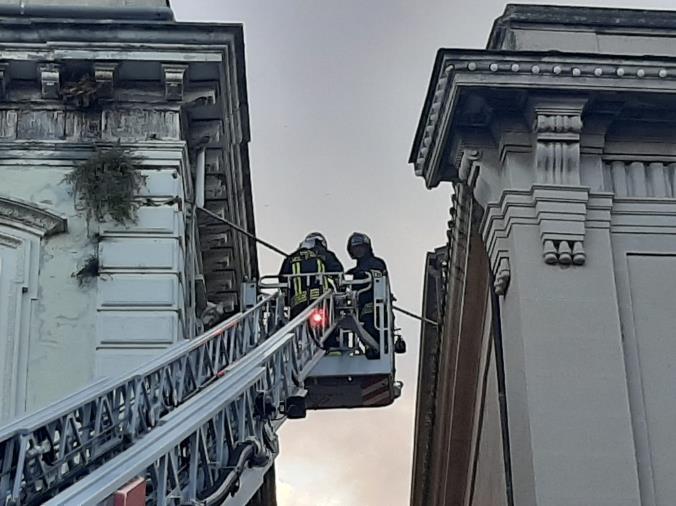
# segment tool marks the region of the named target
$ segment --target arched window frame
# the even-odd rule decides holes
[[[0,304],[5,304],[5,318],[0,313],[0,397],[3,401],[0,405],[0,420],[11,418],[20,414],[25,410],[31,333],[31,319],[34,303],[38,300],[39,288],[39,271],[42,242],[46,238],[55,234],[66,232],[67,228],[66,219],[38,205],[12,197],[0,195],[0,248],[5,250],[0,256],[0,260],[11,261],[10,265],[5,266],[4,271],[9,278],[2,279],[3,270],[0,266],[0,290],[8,290],[10,293],[0,293]]]

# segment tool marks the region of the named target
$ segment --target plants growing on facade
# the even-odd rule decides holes
[[[75,277],[77,279],[78,283],[81,287],[86,285],[90,281],[94,278],[98,277],[100,268],[99,259],[96,255],[90,255],[85,261],[82,267],[71,276]]]
[[[98,102],[98,92],[101,85],[94,80],[90,75],[86,74],[77,80],[66,83],[61,89],[61,96],[64,103],[85,109],[92,107]]]
[[[96,150],[91,157],[81,163],[63,179],[70,184],[77,203],[75,208],[86,211],[88,223],[92,218],[98,222],[104,222],[108,217],[118,223],[123,224],[136,221],[136,214],[139,204],[134,198],[146,183],[146,177],[141,174],[138,169],[142,159],[119,147],[107,149]]]

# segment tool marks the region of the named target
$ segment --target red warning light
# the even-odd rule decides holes
[[[310,323],[313,327],[317,327],[322,325],[324,323],[325,319],[325,315],[323,310],[321,309],[316,309],[311,313],[310,318]]]

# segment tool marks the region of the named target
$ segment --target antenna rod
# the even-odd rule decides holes
[[[425,323],[439,327],[439,323],[429,319],[415,314],[409,311],[394,305],[393,304],[393,309],[405,315]]]
[[[287,257],[289,254],[273,245],[259,238],[255,235],[236,224],[202,207],[198,207],[196,208],[209,216],[228,225],[234,229],[238,231],[257,242],[282,256]]]

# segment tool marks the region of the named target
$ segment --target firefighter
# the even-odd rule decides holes
[[[278,277],[283,282],[288,282],[289,288],[287,292],[287,304],[290,309],[290,318],[294,318],[323,294],[328,288],[328,278],[315,274],[327,272],[327,262],[333,262],[329,255],[334,255],[325,247],[326,241],[320,233],[308,234],[297,250],[290,255],[283,261]],[[323,245],[320,243],[323,238]]]
[[[356,265],[348,271],[348,274],[352,274],[355,280],[361,280],[368,279],[369,275],[373,278],[387,274],[387,266],[383,260],[375,256],[373,250],[370,238],[366,234],[354,232],[348,240],[347,249],[349,256],[356,261]],[[374,300],[373,287],[359,294],[358,301],[358,308],[359,320],[366,331],[377,341],[379,340],[379,333],[375,325]],[[374,350],[366,350],[367,356],[372,355],[368,358],[377,358],[377,352]],[[373,357],[375,351],[376,357]]]
[[[306,236],[305,240],[314,241],[313,251],[324,261],[325,267],[325,271],[329,273],[338,274],[338,275],[329,277],[328,281],[335,289],[340,280],[340,276],[344,271],[344,267],[333,251],[329,250],[326,239],[320,232],[312,232]],[[324,344],[327,349],[335,348],[339,346],[338,335],[338,331],[336,330],[328,336]]]
[[[305,241],[314,241],[313,251],[319,255],[324,262],[326,268],[326,272],[333,273],[343,273],[344,269],[342,264],[335,254],[335,253],[328,249],[326,238],[320,232],[312,232],[306,236]]]

